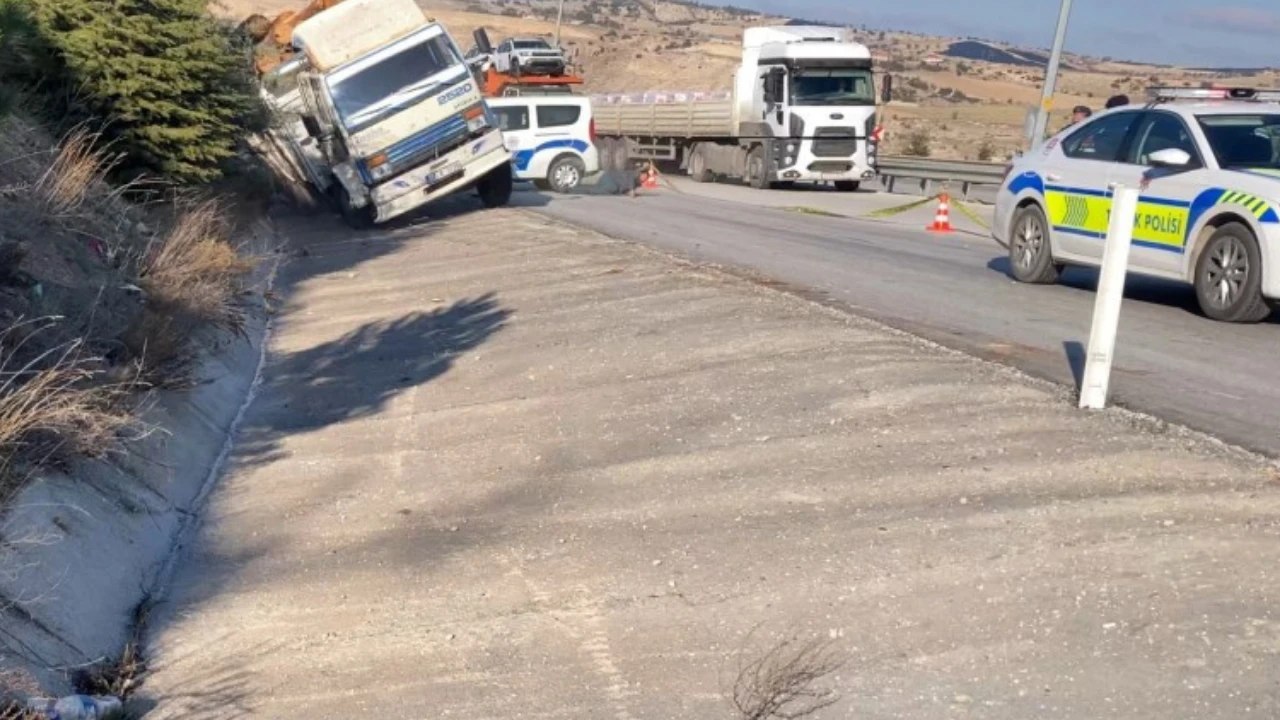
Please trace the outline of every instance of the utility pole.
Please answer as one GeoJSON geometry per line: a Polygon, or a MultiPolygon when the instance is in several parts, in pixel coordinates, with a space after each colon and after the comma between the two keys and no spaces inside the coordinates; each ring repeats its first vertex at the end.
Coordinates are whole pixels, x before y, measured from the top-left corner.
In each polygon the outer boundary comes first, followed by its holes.
{"type": "Polygon", "coordinates": [[[564,0],[559,0],[556,24],[555,42],[557,47],[560,47],[561,33],[561,27],[563,16],[564,4],[564,0]]]}
{"type": "Polygon", "coordinates": [[[1072,4],[1072,0],[1062,0],[1055,38],[1046,73],[1041,103],[1037,114],[1031,141],[1031,148],[1043,141],[1048,126],[1049,114],[1052,109],[1058,73],[1072,4]]]}

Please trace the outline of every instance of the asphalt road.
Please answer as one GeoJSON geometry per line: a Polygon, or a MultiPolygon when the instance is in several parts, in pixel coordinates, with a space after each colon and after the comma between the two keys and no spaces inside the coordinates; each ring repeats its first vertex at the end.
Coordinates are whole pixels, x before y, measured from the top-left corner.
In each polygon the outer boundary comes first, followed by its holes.
{"type": "MultiPolygon", "coordinates": [[[[780,208],[776,195],[739,187],[696,188],[682,182],[673,188],[637,196],[549,197],[522,192],[517,202],[559,219],[702,261],[749,271],[945,345],[1017,367],[1032,374],[1066,384],[1078,384],[1095,297],[1096,271],[1068,269],[1059,287],[1023,286],[1008,278],[1005,250],[976,231],[940,236],[922,231],[929,208],[886,222],[805,214],[780,208]]],[[[1244,327],[1210,321],[1199,314],[1191,288],[1144,278],[1130,277],[1122,317],[1111,399],[1117,404],[1208,433],[1223,440],[1276,458],[1280,453],[1280,321],[1244,327]]],[[[850,196],[846,202],[853,216],[869,202],[866,197],[850,196]]]]}

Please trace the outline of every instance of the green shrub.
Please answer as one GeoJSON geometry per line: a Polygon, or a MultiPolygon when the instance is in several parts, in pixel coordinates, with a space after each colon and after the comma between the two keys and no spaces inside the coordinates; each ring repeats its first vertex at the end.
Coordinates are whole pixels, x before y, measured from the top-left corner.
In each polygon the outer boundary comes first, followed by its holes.
{"type": "Polygon", "coordinates": [[[220,165],[235,154],[238,136],[261,119],[249,69],[249,54],[227,26],[211,18],[201,0],[0,0],[4,2],[30,2],[44,40],[56,51],[60,67],[53,83],[46,83],[45,91],[67,105],[60,113],[73,120],[93,120],[103,124],[104,136],[127,156],[121,170],[129,175],[153,174],[184,184],[205,183],[220,177],[220,165]]]}

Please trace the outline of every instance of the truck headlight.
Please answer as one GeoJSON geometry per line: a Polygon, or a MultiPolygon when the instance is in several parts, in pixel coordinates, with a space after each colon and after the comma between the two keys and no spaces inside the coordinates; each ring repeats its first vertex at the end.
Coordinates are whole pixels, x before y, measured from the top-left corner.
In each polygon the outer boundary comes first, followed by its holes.
{"type": "Polygon", "coordinates": [[[786,146],[786,151],[789,155],[795,153],[796,147],[794,143],[788,143],[786,146]]]}
{"type": "Polygon", "coordinates": [[[472,132],[478,131],[484,128],[488,125],[487,115],[483,105],[476,105],[464,111],[463,116],[467,123],[468,130],[472,132]]]}
{"type": "Polygon", "coordinates": [[[391,175],[393,171],[393,166],[389,161],[385,153],[379,153],[372,156],[366,160],[366,166],[372,179],[376,181],[383,179],[391,175]]]}

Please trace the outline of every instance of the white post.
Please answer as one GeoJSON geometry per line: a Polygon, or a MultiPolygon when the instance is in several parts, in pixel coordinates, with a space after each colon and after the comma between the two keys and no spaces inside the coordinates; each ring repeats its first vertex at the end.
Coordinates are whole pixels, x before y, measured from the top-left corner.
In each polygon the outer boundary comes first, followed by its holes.
{"type": "Polygon", "coordinates": [[[1115,186],[1112,207],[1097,291],[1091,331],[1081,389],[1080,408],[1102,410],[1106,405],[1126,276],[1139,197],[1139,189],[1115,186]]]}
{"type": "Polygon", "coordinates": [[[561,39],[561,29],[563,17],[564,5],[564,0],[559,0],[556,20],[555,43],[557,48],[559,48],[561,39]]]}

